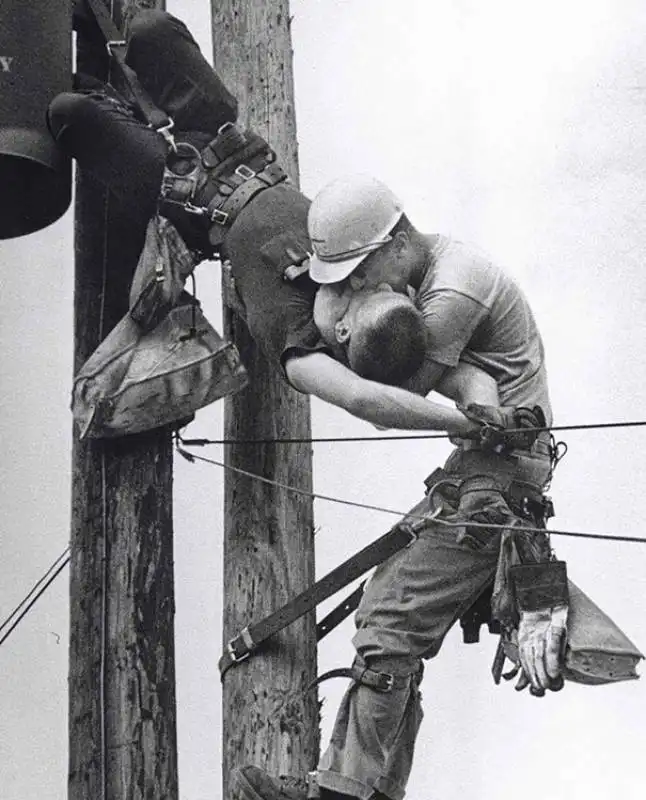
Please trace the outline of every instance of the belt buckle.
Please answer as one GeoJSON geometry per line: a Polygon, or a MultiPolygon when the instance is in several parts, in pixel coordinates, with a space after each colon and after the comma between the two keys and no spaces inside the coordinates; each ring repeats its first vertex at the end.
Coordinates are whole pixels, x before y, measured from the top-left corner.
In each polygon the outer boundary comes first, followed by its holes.
{"type": "Polygon", "coordinates": [[[379,691],[384,693],[388,693],[392,691],[394,687],[394,675],[391,673],[379,673],[379,688],[375,687],[379,691]],[[384,679],[384,682],[382,683],[381,679],[384,679]]]}
{"type": "Polygon", "coordinates": [[[238,635],[229,640],[226,646],[226,651],[230,656],[234,664],[240,663],[250,657],[251,653],[255,646],[255,644],[250,634],[248,627],[245,627],[238,635]],[[235,648],[235,641],[241,639],[245,649],[241,655],[237,655],[235,648]]]}
{"type": "Polygon", "coordinates": [[[229,218],[229,214],[216,208],[211,213],[211,221],[218,224],[223,226],[226,225],[229,218]]]}
{"type": "Polygon", "coordinates": [[[250,652],[248,651],[239,656],[234,649],[234,639],[231,639],[226,646],[226,652],[230,655],[231,659],[234,664],[238,664],[249,658],[250,652]]]}
{"type": "Polygon", "coordinates": [[[257,173],[245,164],[239,164],[234,171],[236,175],[240,177],[246,181],[251,179],[255,177],[257,173]]]}
{"type": "Polygon", "coordinates": [[[117,47],[124,47],[128,44],[125,39],[120,39],[116,40],[108,40],[106,43],[106,47],[108,54],[112,57],[114,54],[113,50],[117,47]]]}

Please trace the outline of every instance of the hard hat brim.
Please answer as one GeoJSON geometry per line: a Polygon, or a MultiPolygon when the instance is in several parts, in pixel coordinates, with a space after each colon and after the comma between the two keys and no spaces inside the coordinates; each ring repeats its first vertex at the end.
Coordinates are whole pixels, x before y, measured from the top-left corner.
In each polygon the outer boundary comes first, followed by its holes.
{"type": "Polygon", "coordinates": [[[362,254],[342,261],[330,262],[321,260],[315,255],[310,256],[309,274],[313,281],[320,284],[328,284],[337,283],[347,278],[366,257],[369,253],[362,254]]]}

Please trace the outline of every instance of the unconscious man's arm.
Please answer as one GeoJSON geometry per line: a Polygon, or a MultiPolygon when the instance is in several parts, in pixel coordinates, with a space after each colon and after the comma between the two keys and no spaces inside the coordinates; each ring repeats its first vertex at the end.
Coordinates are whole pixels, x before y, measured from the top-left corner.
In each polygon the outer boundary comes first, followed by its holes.
{"type": "Polygon", "coordinates": [[[347,411],[351,414],[375,425],[397,429],[445,431],[449,433],[465,436],[478,432],[480,426],[472,422],[457,409],[435,403],[404,389],[379,383],[361,378],[343,365],[321,352],[315,352],[290,358],[285,365],[286,377],[297,390],[320,398],[347,411]]]}

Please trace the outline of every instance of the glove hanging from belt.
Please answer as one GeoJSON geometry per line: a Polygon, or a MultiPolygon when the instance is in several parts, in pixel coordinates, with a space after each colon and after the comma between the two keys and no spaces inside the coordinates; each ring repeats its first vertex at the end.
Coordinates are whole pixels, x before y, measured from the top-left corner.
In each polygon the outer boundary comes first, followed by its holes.
{"type": "Polygon", "coordinates": [[[476,404],[470,404],[465,407],[458,405],[458,409],[471,420],[481,425],[480,430],[474,435],[484,450],[500,453],[508,452],[515,449],[530,450],[539,435],[546,427],[545,415],[539,405],[532,408],[509,406],[498,407],[476,404]]]}
{"type": "Polygon", "coordinates": [[[541,564],[524,564],[511,567],[510,574],[518,611],[520,616],[517,633],[518,658],[522,672],[515,688],[520,691],[529,685],[532,695],[542,696],[546,690],[559,691],[563,686],[562,668],[567,641],[568,593],[566,566],[564,561],[551,561],[541,564]]]}

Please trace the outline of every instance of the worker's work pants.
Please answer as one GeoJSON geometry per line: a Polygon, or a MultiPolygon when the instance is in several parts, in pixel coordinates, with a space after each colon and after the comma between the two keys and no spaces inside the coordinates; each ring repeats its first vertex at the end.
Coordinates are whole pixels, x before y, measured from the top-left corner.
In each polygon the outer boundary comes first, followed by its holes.
{"type": "MultiPolygon", "coordinates": [[[[282,355],[292,347],[313,351],[324,347],[312,318],[313,296],[318,287],[305,275],[295,282],[283,280],[286,267],[308,254],[307,215],[310,201],[285,182],[260,192],[240,212],[227,232],[223,250],[232,263],[237,288],[244,301],[249,329],[270,358],[280,366],[282,355]]],[[[133,228],[129,235],[143,247],[147,223],[156,211],[168,148],[163,136],[148,127],[128,103],[115,99],[113,91],[99,85],[100,91],[93,91],[86,80],[87,90],[58,95],[50,105],[48,116],[50,130],[63,149],[87,172],[112,191],[133,228]]],[[[142,10],[134,17],[129,30],[127,61],[154,102],[173,119],[176,141],[190,143],[200,150],[214,138],[223,124],[237,120],[237,102],[210,67],[183,22],[160,10],[142,10]]],[[[186,213],[181,205],[163,209],[189,248],[202,253],[212,252],[202,215],[186,213]]],[[[120,264],[124,281],[130,281],[136,264],[120,264]]]]}
{"type": "MultiPolygon", "coordinates": [[[[419,688],[423,660],[437,655],[447,632],[494,579],[501,537],[501,530],[493,530],[487,539],[456,542],[456,529],[432,523],[420,533],[418,539],[377,568],[367,587],[356,615],[357,630],[353,640],[359,665],[396,676],[392,690],[383,692],[354,681],[346,693],[338,712],[330,743],[319,764],[318,782],[321,787],[367,800],[376,790],[395,800],[403,798],[411,768],[415,742],[422,716],[419,688]]],[[[531,461],[516,477],[543,487],[548,475],[549,461],[543,457],[531,461]]],[[[477,472],[488,466],[489,475],[508,474],[510,466],[504,459],[478,454],[477,472]]],[[[466,466],[462,451],[456,449],[444,468],[448,473],[462,475],[466,466]]],[[[431,512],[428,496],[410,511],[410,515],[422,515],[431,512]]]]}
{"type": "MultiPolygon", "coordinates": [[[[160,134],[148,127],[133,108],[114,99],[101,90],[60,93],[51,103],[48,112],[48,124],[55,139],[68,154],[77,160],[80,166],[113,192],[129,214],[144,224],[155,213],[168,146],[160,134]]],[[[127,62],[155,104],[169,115],[174,123],[173,132],[180,141],[185,139],[184,132],[201,132],[205,145],[225,122],[236,121],[237,103],[203,56],[197,44],[183,23],[165,11],[141,10],[132,20],[128,37],[127,62]]]]}

